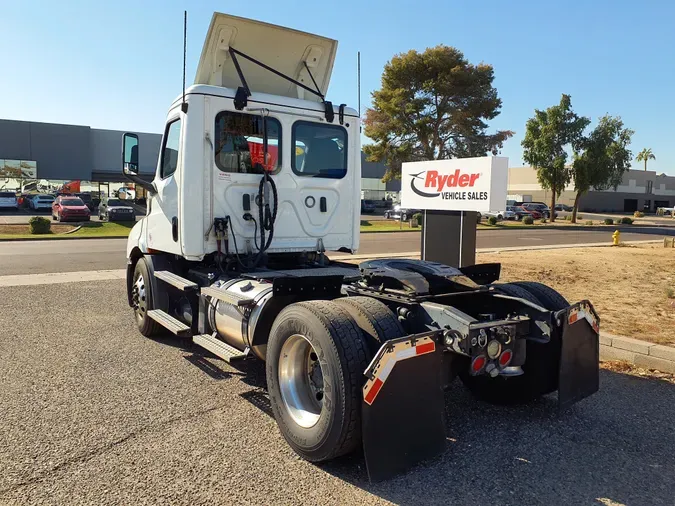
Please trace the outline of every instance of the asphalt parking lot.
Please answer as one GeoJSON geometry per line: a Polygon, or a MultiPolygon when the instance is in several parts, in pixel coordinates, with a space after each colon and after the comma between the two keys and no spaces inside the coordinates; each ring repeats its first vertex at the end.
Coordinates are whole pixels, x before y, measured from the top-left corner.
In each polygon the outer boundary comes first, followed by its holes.
{"type": "Polygon", "coordinates": [[[0,287],[0,413],[0,504],[377,504],[389,502],[399,504],[672,504],[675,493],[675,385],[663,381],[602,371],[600,392],[558,417],[554,397],[529,406],[498,408],[472,400],[457,381],[447,395],[447,449],[441,458],[418,467],[403,476],[384,483],[369,484],[361,456],[357,455],[319,466],[298,459],[283,440],[268,412],[263,368],[254,361],[235,368],[177,339],[150,340],[139,336],[125,298],[123,280],[0,287]]]}

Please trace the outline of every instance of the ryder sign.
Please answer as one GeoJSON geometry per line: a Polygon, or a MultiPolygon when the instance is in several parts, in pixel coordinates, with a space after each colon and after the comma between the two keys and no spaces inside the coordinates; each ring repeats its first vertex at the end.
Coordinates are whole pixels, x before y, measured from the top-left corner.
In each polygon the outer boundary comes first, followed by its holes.
{"type": "Polygon", "coordinates": [[[401,207],[408,209],[433,210],[471,211],[485,212],[503,210],[506,204],[508,177],[508,157],[483,157],[403,163],[402,168],[401,207]]]}

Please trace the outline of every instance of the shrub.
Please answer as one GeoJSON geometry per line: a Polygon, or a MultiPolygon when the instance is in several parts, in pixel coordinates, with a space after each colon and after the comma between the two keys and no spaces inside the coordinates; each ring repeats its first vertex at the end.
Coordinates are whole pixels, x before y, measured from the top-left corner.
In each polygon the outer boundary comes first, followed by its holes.
{"type": "Polygon", "coordinates": [[[583,218],[583,216],[581,215],[577,215],[577,220],[582,220],[583,218]]]}
{"type": "Polygon", "coordinates": [[[622,219],[621,217],[620,224],[632,225],[630,224],[632,224],[634,220],[628,217],[623,217],[622,219]]]}
{"type": "Polygon", "coordinates": [[[564,216],[564,221],[571,221],[572,218],[571,215],[568,215],[564,216]]]}
{"type": "Polygon", "coordinates": [[[585,225],[593,225],[593,221],[591,220],[587,220],[585,223],[585,225]]]}
{"type": "Polygon", "coordinates": [[[644,217],[644,212],[639,211],[635,211],[633,216],[636,218],[640,218],[644,217]]]}
{"type": "Polygon", "coordinates": [[[477,224],[480,224],[481,223],[482,215],[480,212],[477,212],[477,224]]]}
{"type": "Polygon", "coordinates": [[[604,220],[604,224],[607,225],[613,225],[614,223],[613,219],[609,218],[605,218],[604,220]]]}
{"type": "Polygon", "coordinates": [[[532,225],[534,222],[532,216],[524,216],[522,220],[522,223],[526,225],[532,225]]]}
{"type": "Polygon", "coordinates": [[[50,233],[51,223],[48,219],[41,217],[32,217],[29,221],[30,234],[46,234],[50,233]]]}
{"type": "Polygon", "coordinates": [[[547,223],[548,220],[546,218],[542,218],[541,221],[542,225],[543,224],[547,223]]]}
{"type": "Polygon", "coordinates": [[[488,217],[487,222],[488,224],[493,226],[497,224],[497,218],[493,216],[489,216],[491,217],[488,217]]]}
{"type": "Polygon", "coordinates": [[[671,287],[667,287],[666,290],[666,297],[670,299],[674,299],[675,297],[675,289],[671,287]]]}
{"type": "Polygon", "coordinates": [[[421,213],[415,213],[413,216],[413,226],[422,226],[423,224],[423,214],[421,213]]]}

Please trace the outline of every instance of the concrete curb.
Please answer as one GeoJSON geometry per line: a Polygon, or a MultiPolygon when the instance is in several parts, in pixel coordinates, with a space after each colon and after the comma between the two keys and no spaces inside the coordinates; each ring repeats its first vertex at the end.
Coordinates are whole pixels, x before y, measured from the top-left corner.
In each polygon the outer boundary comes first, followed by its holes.
{"type": "Polygon", "coordinates": [[[616,336],[609,334],[601,333],[600,338],[600,357],[601,361],[619,360],[628,362],[636,366],[647,369],[654,369],[663,372],[675,374],[675,346],[653,344],[648,342],[626,337],[616,336]]]}
{"type": "MultiPolygon", "coordinates": [[[[514,251],[560,249],[593,247],[612,247],[610,243],[604,242],[602,243],[587,243],[565,244],[534,246],[530,245],[526,246],[505,247],[491,248],[477,248],[476,254],[487,253],[494,253],[514,251]]],[[[329,258],[339,260],[364,260],[386,258],[407,258],[420,259],[420,251],[411,251],[411,252],[377,254],[363,254],[351,255],[346,253],[335,254],[328,251],[329,258]]],[[[639,244],[662,243],[662,240],[643,240],[641,241],[626,241],[621,243],[626,245],[639,244]]]]}

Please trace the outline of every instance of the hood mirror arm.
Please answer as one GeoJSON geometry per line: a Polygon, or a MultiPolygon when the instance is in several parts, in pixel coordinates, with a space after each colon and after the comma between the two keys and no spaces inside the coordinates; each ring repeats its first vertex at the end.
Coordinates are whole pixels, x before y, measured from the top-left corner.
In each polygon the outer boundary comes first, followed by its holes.
{"type": "Polygon", "coordinates": [[[247,106],[247,98],[251,96],[251,92],[236,56],[240,56],[270,72],[317,96],[321,99],[325,107],[325,116],[327,121],[332,123],[334,118],[332,103],[325,100],[324,96],[321,92],[307,64],[304,60],[303,63],[316,89],[313,89],[275,69],[248,55],[230,46],[229,52],[242,85],[237,91],[235,98],[235,109],[240,110],[247,106]]]}

